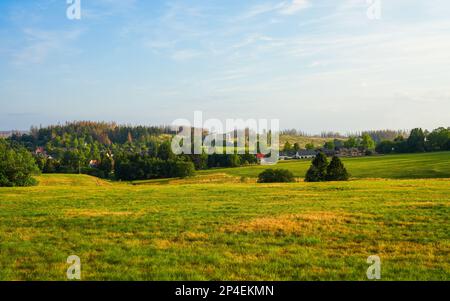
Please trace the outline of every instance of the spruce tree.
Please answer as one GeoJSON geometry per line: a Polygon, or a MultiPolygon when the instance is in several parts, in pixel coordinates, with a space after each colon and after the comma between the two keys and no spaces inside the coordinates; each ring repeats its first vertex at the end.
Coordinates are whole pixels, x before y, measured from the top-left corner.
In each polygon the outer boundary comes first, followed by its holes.
{"type": "Polygon", "coordinates": [[[328,181],[347,181],[349,178],[349,174],[343,164],[341,160],[336,156],[334,156],[331,162],[327,168],[327,172],[326,179],[328,181]]]}
{"type": "Polygon", "coordinates": [[[312,162],[312,164],[308,171],[307,171],[305,179],[306,182],[317,182],[326,181],[327,170],[328,162],[326,155],[324,153],[320,152],[312,162]]]}

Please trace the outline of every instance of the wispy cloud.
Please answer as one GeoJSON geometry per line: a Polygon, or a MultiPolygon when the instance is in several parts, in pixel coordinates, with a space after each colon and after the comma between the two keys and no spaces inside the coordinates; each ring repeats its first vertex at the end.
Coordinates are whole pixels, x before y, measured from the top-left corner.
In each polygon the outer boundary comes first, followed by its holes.
{"type": "Polygon", "coordinates": [[[284,5],[283,6],[279,11],[282,15],[283,14],[289,15],[294,14],[304,9],[309,7],[310,5],[309,1],[305,0],[294,0],[290,3],[288,3],[284,5]]]}
{"type": "Polygon", "coordinates": [[[25,37],[25,46],[13,55],[13,61],[15,65],[38,64],[43,63],[50,55],[57,51],[61,51],[67,48],[67,44],[77,39],[81,35],[82,31],[81,29],[62,31],[42,30],[31,28],[27,28],[23,30],[25,37]]]}
{"type": "Polygon", "coordinates": [[[249,8],[241,17],[241,19],[248,19],[256,17],[265,14],[274,13],[284,15],[291,15],[297,13],[302,10],[308,8],[312,4],[307,0],[289,0],[291,1],[286,1],[274,3],[265,3],[256,5],[249,8]]]}

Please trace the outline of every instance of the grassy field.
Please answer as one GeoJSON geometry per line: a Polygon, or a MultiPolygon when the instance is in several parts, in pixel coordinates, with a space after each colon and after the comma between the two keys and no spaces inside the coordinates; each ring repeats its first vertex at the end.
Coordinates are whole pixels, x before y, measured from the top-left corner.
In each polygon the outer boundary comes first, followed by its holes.
{"type": "MultiPolygon", "coordinates": [[[[437,152],[435,153],[407,154],[383,156],[376,156],[356,158],[343,158],[343,162],[353,178],[386,178],[399,179],[432,178],[450,178],[450,152],[437,152]]],[[[200,174],[225,173],[233,176],[246,177],[252,177],[256,178],[258,174],[268,167],[266,166],[249,166],[240,168],[226,169],[214,169],[200,172],[200,174]]],[[[296,177],[303,178],[307,170],[311,164],[311,160],[295,160],[291,161],[285,161],[278,164],[272,168],[280,168],[287,169],[293,172],[296,177]]]]}
{"type": "MultiPolygon", "coordinates": [[[[380,255],[382,262],[382,280],[450,280],[450,179],[404,180],[357,180],[341,183],[318,183],[268,184],[240,183],[240,178],[227,174],[205,174],[193,179],[162,181],[140,185],[105,182],[88,176],[68,175],[46,175],[39,178],[40,186],[25,188],[0,188],[0,280],[65,280],[68,256],[74,254],[81,258],[83,280],[366,280],[367,256],[380,255]]],[[[443,175],[443,164],[433,163],[433,172],[427,171],[420,175],[443,175]]],[[[379,158],[367,158],[346,161],[351,168],[379,158]]],[[[391,175],[391,165],[385,163],[387,175],[391,175]]],[[[400,161],[404,156],[386,159],[400,161]]],[[[286,163],[293,166],[299,163],[286,163]]]]}

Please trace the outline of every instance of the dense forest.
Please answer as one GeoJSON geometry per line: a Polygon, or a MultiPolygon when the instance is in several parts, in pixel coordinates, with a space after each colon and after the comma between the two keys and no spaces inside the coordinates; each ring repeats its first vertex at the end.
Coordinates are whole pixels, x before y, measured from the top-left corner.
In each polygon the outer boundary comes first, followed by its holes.
{"type": "Polygon", "coordinates": [[[12,135],[8,140],[25,147],[33,154],[40,170],[44,173],[84,173],[103,178],[113,178],[119,180],[131,180],[190,176],[197,170],[215,167],[233,167],[257,163],[256,156],[248,154],[242,155],[233,154],[229,155],[222,154],[212,155],[183,155],[175,156],[171,150],[171,138],[176,132],[169,127],[118,126],[114,123],[80,122],[74,122],[61,125],[38,128],[32,128],[29,134],[12,135]]]}

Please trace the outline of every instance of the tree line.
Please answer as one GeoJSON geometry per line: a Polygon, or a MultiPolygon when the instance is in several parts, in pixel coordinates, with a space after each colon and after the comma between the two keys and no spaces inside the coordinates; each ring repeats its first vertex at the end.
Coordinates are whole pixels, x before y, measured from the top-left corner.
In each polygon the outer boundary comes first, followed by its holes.
{"type": "Polygon", "coordinates": [[[392,141],[388,140],[381,141],[376,147],[376,151],[383,154],[400,153],[409,153],[430,152],[450,150],[450,127],[448,128],[441,127],[429,132],[420,128],[416,128],[412,130],[407,138],[399,136],[392,141]]]}
{"type": "MultiPolygon", "coordinates": [[[[415,128],[409,132],[403,131],[395,131],[387,130],[362,132],[361,136],[351,136],[346,139],[336,139],[328,141],[322,147],[318,147],[311,143],[306,144],[305,148],[308,150],[320,149],[337,150],[344,148],[357,148],[364,151],[369,155],[374,151],[381,154],[402,153],[433,152],[450,150],[450,128],[439,127],[431,132],[420,128],[415,128]]],[[[293,151],[295,152],[301,149],[299,143],[292,144],[288,141],[283,145],[283,150],[288,152],[293,151]]]]}
{"type": "Polygon", "coordinates": [[[258,163],[256,156],[251,154],[217,154],[209,155],[205,153],[198,155],[182,155],[176,156],[172,153],[170,141],[175,132],[166,127],[119,126],[113,123],[93,122],[76,122],[61,125],[37,128],[32,128],[29,134],[14,135],[8,139],[12,143],[22,146],[32,153],[39,170],[43,173],[80,173],[87,174],[102,178],[121,180],[136,180],[190,176],[197,170],[220,167],[234,167],[258,163]]]}

